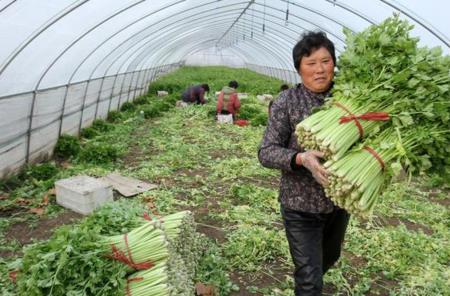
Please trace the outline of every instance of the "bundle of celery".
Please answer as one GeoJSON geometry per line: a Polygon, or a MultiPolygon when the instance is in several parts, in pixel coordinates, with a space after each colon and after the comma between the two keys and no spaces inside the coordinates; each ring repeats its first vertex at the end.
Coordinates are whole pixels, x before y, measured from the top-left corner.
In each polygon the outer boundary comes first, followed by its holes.
{"type": "Polygon", "coordinates": [[[439,121],[439,124],[448,124],[449,91],[449,77],[448,73],[449,57],[442,57],[440,50],[421,49],[417,47],[418,40],[409,36],[412,26],[395,16],[378,25],[356,34],[346,32],[347,40],[346,50],[339,57],[339,72],[336,77],[333,89],[333,96],[324,106],[323,110],[313,114],[297,125],[296,132],[299,144],[308,150],[315,149],[325,153],[325,158],[337,160],[345,155],[346,151],[359,141],[364,141],[366,137],[374,136],[382,130],[393,126],[400,127],[439,121]]]}
{"type": "Polygon", "coordinates": [[[163,260],[163,265],[157,263],[157,266],[164,266],[164,269],[156,273],[152,273],[142,272],[137,274],[152,274],[143,281],[137,281],[132,285],[128,285],[129,295],[164,295],[179,296],[184,295],[188,296],[193,294],[194,288],[193,280],[196,264],[198,259],[196,242],[198,241],[198,237],[195,231],[195,226],[192,213],[188,210],[165,216],[161,216],[153,213],[146,213],[141,217],[135,217],[142,225],[125,236],[117,236],[113,238],[108,238],[104,240],[105,246],[112,245],[115,247],[111,257],[125,263],[133,269],[139,270],[147,270],[151,272],[155,263],[163,260]],[[157,283],[165,283],[153,286],[151,280],[153,280],[157,283]],[[156,294],[158,290],[160,294],[156,294]]]}
{"type": "Polygon", "coordinates": [[[339,101],[334,101],[330,108],[315,113],[298,124],[296,128],[296,135],[301,147],[308,150],[318,150],[324,153],[324,158],[337,160],[342,157],[353,144],[366,135],[374,134],[379,131],[385,121],[389,120],[388,111],[393,108],[385,107],[370,107],[370,105],[362,106],[355,105],[352,100],[339,99],[339,101]],[[364,114],[372,120],[359,120],[355,123],[350,114],[364,114]],[[383,112],[375,112],[368,113],[368,110],[383,110],[383,112]],[[342,122],[347,118],[348,122],[342,122]]]}
{"type": "Polygon", "coordinates": [[[165,259],[169,256],[168,245],[169,244],[163,231],[150,222],[144,222],[141,226],[124,235],[118,235],[110,237],[105,237],[101,242],[105,251],[104,254],[129,266],[130,270],[142,270],[151,268],[156,263],[161,260],[165,259]]]}
{"type": "Polygon", "coordinates": [[[134,273],[128,277],[124,295],[129,296],[171,296],[171,288],[168,281],[168,277],[167,262],[164,260],[155,265],[151,269],[140,271],[134,273]]]}
{"type": "Polygon", "coordinates": [[[161,217],[154,215],[146,215],[146,220],[150,219],[153,224],[160,225],[166,234],[170,243],[170,256],[168,260],[169,276],[169,280],[172,290],[172,295],[191,295],[194,288],[193,279],[198,259],[199,245],[198,247],[199,240],[198,235],[195,230],[195,225],[192,213],[189,211],[184,211],[161,217]]]}
{"type": "Polygon", "coordinates": [[[394,172],[402,167],[410,173],[425,172],[438,172],[449,180],[450,172],[450,72],[450,56],[443,56],[440,49],[417,48],[418,40],[409,36],[412,26],[395,16],[378,25],[356,34],[346,32],[347,40],[347,48],[340,56],[338,64],[340,71],[336,77],[333,89],[333,97],[326,102],[321,111],[314,113],[297,125],[296,132],[299,145],[308,150],[313,149],[324,152],[327,169],[331,172],[330,183],[325,189],[327,195],[338,205],[356,214],[370,214],[380,192],[387,184],[394,172]],[[357,144],[360,148],[351,149],[357,144]]]}
{"type": "Polygon", "coordinates": [[[381,192],[392,176],[396,174],[401,168],[413,163],[410,158],[416,154],[425,138],[435,137],[450,132],[449,130],[428,126],[422,126],[415,129],[410,129],[401,131],[398,129],[387,129],[382,132],[375,138],[366,142],[360,147],[349,152],[342,158],[337,161],[330,161],[324,164],[330,174],[329,179],[329,183],[325,190],[327,196],[331,198],[335,204],[353,214],[360,216],[370,216],[379,197],[381,192]]]}
{"type": "Polygon", "coordinates": [[[193,271],[196,261],[195,248],[189,244],[194,243],[196,235],[191,212],[182,212],[162,217],[157,220],[149,221],[142,218],[145,212],[141,205],[127,200],[110,203],[97,210],[78,225],[69,227],[65,226],[56,231],[49,241],[35,244],[26,248],[17,278],[18,289],[21,295],[62,295],[75,294],[82,290],[85,295],[123,295],[135,286],[138,291],[136,295],[192,295],[194,290],[193,283],[193,271]],[[127,280],[126,273],[140,269],[143,272],[151,272],[145,281],[127,280]],[[187,257],[187,251],[193,252],[187,257]]]}
{"type": "Polygon", "coordinates": [[[376,139],[365,146],[348,153],[342,158],[334,162],[330,161],[324,164],[330,174],[329,178],[329,183],[325,190],[327,196],[331,198],[336,205],[349,211],[350,213],[363,216],[368,216],[373,209],[382,187],[385,183],[386,176],[384,170],[387,163],[396,157],[397,149],[395,142],[395,138],[391,130],[385,130],[376,139]]]}

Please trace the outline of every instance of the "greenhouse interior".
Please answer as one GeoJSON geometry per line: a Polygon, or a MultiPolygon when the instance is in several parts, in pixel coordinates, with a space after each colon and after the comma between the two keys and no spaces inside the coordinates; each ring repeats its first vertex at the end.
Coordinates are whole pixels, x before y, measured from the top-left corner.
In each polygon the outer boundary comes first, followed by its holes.
{"type": "Polygon", "coordinates": [[[259,0],[179,0],[157,1],[135,0],[0,0],[0,295],[209,296],[388,295],[450,296],[450,41],[449,2],[441,0],[323,0],[319,1],[259,0]]]}

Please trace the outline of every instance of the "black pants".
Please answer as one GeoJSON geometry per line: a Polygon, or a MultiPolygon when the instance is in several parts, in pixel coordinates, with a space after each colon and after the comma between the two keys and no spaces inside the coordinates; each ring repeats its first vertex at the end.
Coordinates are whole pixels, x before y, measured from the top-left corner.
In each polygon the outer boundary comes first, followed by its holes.
{"type": "Polygon", "coordinates": [[[297,211],[281,207],[281,211],[292,258],[295,266],[294,276],[295,284],[295,295],[300,296],[321,295],[323,284],[323,275],[339,258],[341,251],[341,247],[349,219],[349,215],[344,209],[336,208],[332,213],[326,214],[314,214],[297,211]]]}

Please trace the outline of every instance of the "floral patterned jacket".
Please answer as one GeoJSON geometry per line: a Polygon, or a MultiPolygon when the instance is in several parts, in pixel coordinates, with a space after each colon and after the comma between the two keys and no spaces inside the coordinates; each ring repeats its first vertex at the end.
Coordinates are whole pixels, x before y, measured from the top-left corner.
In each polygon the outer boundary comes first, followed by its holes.
{"type": "Polygon", "coordinates": [[[303,151],[297,142],[297,138],[295,134],[295,128],[298,123],[310,115],[313,108],[324,104],[326,98],[331,92],[315,93],[309,90],[303,84],[298,84],[297,87],[289,89],[281,93],[278,98],[271,107],[271,112],[268,125],[258,152],[258,156],[259,160],[263,166],[270,168],[280,169],[282,173],[280,184],[279,199],[283,207],[294,210],[311,213],[328,213],[333,210],[334,205],[330,199],[326,197],[323,188],[313,177],[309,170],[303,167],[298,167],[295,163],[295,157],[297,153],[303,151]]]}

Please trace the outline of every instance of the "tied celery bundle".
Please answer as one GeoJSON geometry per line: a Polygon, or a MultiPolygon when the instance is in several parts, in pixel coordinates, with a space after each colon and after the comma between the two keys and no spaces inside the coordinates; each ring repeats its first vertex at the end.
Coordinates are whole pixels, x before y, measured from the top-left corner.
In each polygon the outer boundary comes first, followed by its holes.
{"type": "Polygon", "coordinates": [[[408,36],[412,26],[405,21],[400,20],[398,16],[389,18],[379,25],[370,27],[364,31],[356,34],[346,31],[347,43],[346,49],[339,57],[338,66],[339,70],[334,81],[333,95],[319,112],[313,114],[297,125],[296,132],[299,145],[308,150],[315,149],[324,152],[327,160],[331,159],[338,160],[356,143],[376,134],[382,130],[393,125],[405,125],[410,123],[412,117],[426,110],[439,114],[444,112],[448,115],[448,97],[437,95],[448,89],[448,70],[446,58],[439,60],[440,52],[436,49],[430,50],[418,48],[418,39],[408,36]],[[353,116],[354,120],[342,122],[341,118],[353,116]],[[380,114],[389,115],[379,117],[380,114]]]}
{"type": "Polygon", "coordinates": [[[105,250],[104,253],[108,256],[129,266],[130,270],[138,270],[149,269],[158,261],[165,259],[169,256],[168,244],[164,231],[158,228],[152,223],[144,222],[141,226],[133,230],[126,234],[109,237],[105,237],[101,242],[105,250]]]}
{"type": "Polygon", "coordinates": [[[328,109],[320,111],[307,118],[297,125],[296,130],[296,136],[301,147],[310,150],[317,150],[324,153],[324,158],[337,160],[343,156],[353,144],[366,135],[374,134],[380,130],[380,128],[389,117],[380,112],[376,114],[371,113],[373,120],[362,120],[357,123],[361,126],[355,125],[348,110],[352,110],[351,114],[368,114],[368,110],[383,110],[384,113],[393,109],[387,106],[370,107],[370,105],[364,106],[359,106],[350,99],[336,98],[328,109]],[[349,118],[348,122],[343,123],[341,119],[345,119],[347,117],[349,118]]]}
{"type": "Polygon", "coordinates": [[[370,141],[366,141],[362,146],[351,151],[338,161],[330,161],[324,164],[330,174],[329,179],[329,183],[325,190],[326,194],[331,198],[336,205],[347,210],[351,213],[361,216],[369,217],[372,212],[380,195],[380,193],[390,180],[392,176],[396,174],[407,164],[412,164],[412,158],[421,147],[424,140],[431,138],[439,138],[450,130],[440,130],[434,126],[422,126],[415,129],[410,129],[400,132],[400,129],[387,129],[370,141]]]}
{"type": "Polygon", "coordinates": [[[198,235],[195,231],[195,225],[192,213],[188,211],[183,211],[165,216],[145,213],[140,217],[135,217],[142,225],[127,234],[128,244],[125,244],[125,235],[120,235],[104,240],[105,246],[114,245],[117,251],[111,257],[127,264],[131,269],[142,270],[130,276],[127,282],[126,295],[166,295],[175,296],[192,295],[194,290],[193,279],[197,262],[198,235]],[[154,273],[154,267],[158,270],[154,273]]]}
{"type": "Polygon", "coordinates": [[[406,91],[404,87],[412,73],[410,60],[416,56],[418,40],[407,36],[412,26],[396,17],[388,19],[379,25],[370,27],[366,30],[357,34],[352,34],[349,30],[344,30],[346,37],[347,45],[346,49],[339,57],[338,65],[339,71],[336,76],[332,92],[332,98],[327,102],[322,110],[313,114],[297,125],[296,132],[299,144],[308,150],[313,149],[324,152],[326,160],[332,159],[336,160],[343,156],[353,144],[378,132],[387,125],[385,121],[390,117],[376,115],[398,113],[404,110],[397,109],[395,102],[402,99],[409,100],[412,91],[406,91]],[[357,122],[353,120],[343,123],[340,119],[347,116],[362,116],[357,122]]]}
{"type": "Polygon", "coordinates": [[[324,152],[326,161],[325,167],[331,172],[329,185],[325,187],[326,194],[338,205],[355,214],[367,216],[371,214],[381,191],[388,186],[392,176],[398,174],[402,169],[411,174],[437,172],[446,180],[450,179],[450,73],[450,56],[443,56],[439,48],[418,48],[418,39],[409,36],[412,26],[395,15],[378,25],[356,34],[345,32],[347,39],[347,48],[340,56],[338,64],[340,70],[335,80],[333,95],[320,110],[299,123],[296,130],[299,145],[306,149],[314,149],[324,152]]]}
{"type": "Polygon", "coordinates": [[[134,273],[128,277],[125,292],[125,296],[167,296],[171,295],[171,288],[168,280],[168,276],[167,261],[162,261],[150,269],[141,271],[134,273]]]}
{"type": "Polygon", "coordinates": [[[176,296],[191,295],[194,288],[193,280],[198,260],[198,253],[200,249],[199,245],[200,241],[195,229],[195,223],[191,211],[182,211],[163,217],[152,215],[146,215],[146,219],[157,225],[161,226],[167,236],[171,248],[170,256],[167,261],[169,281],[171,288],[171,295],[176,296]]]}
{"type": "Polygon", "coordinates": [[[145,211],[141,204],[125,200],[108,204],[97,210],[91,215],[82,220],[78,225],[60,227],[49,240],[28,246],[24,251],[24,257],[18,264],[17,282],[19,295],[52,295],[56,296],[77,295],[81,292],[85,295],[117,296],[128,295],[133,292],[134,282],[127,275],[131,270],[136,271],[131,266],[143,268],[137,272],[152,271],[144,282],[139,282],[137,295],[192,295],[194,290],[192,269],[197,262],[196,247],[187,245],[198,243],[198,235],[195,231],[192,214],[188,211],[161,217],[157,220],[148,221],[143,218],[145,211]],[[112,244],[118,253],[123,260],[112,260],[112,244]],[[181,250],[189,251],[193,253],[185,258],[181,250]],[[128,246],[124,240],[124,233],[127,233],[128,246]]]}

